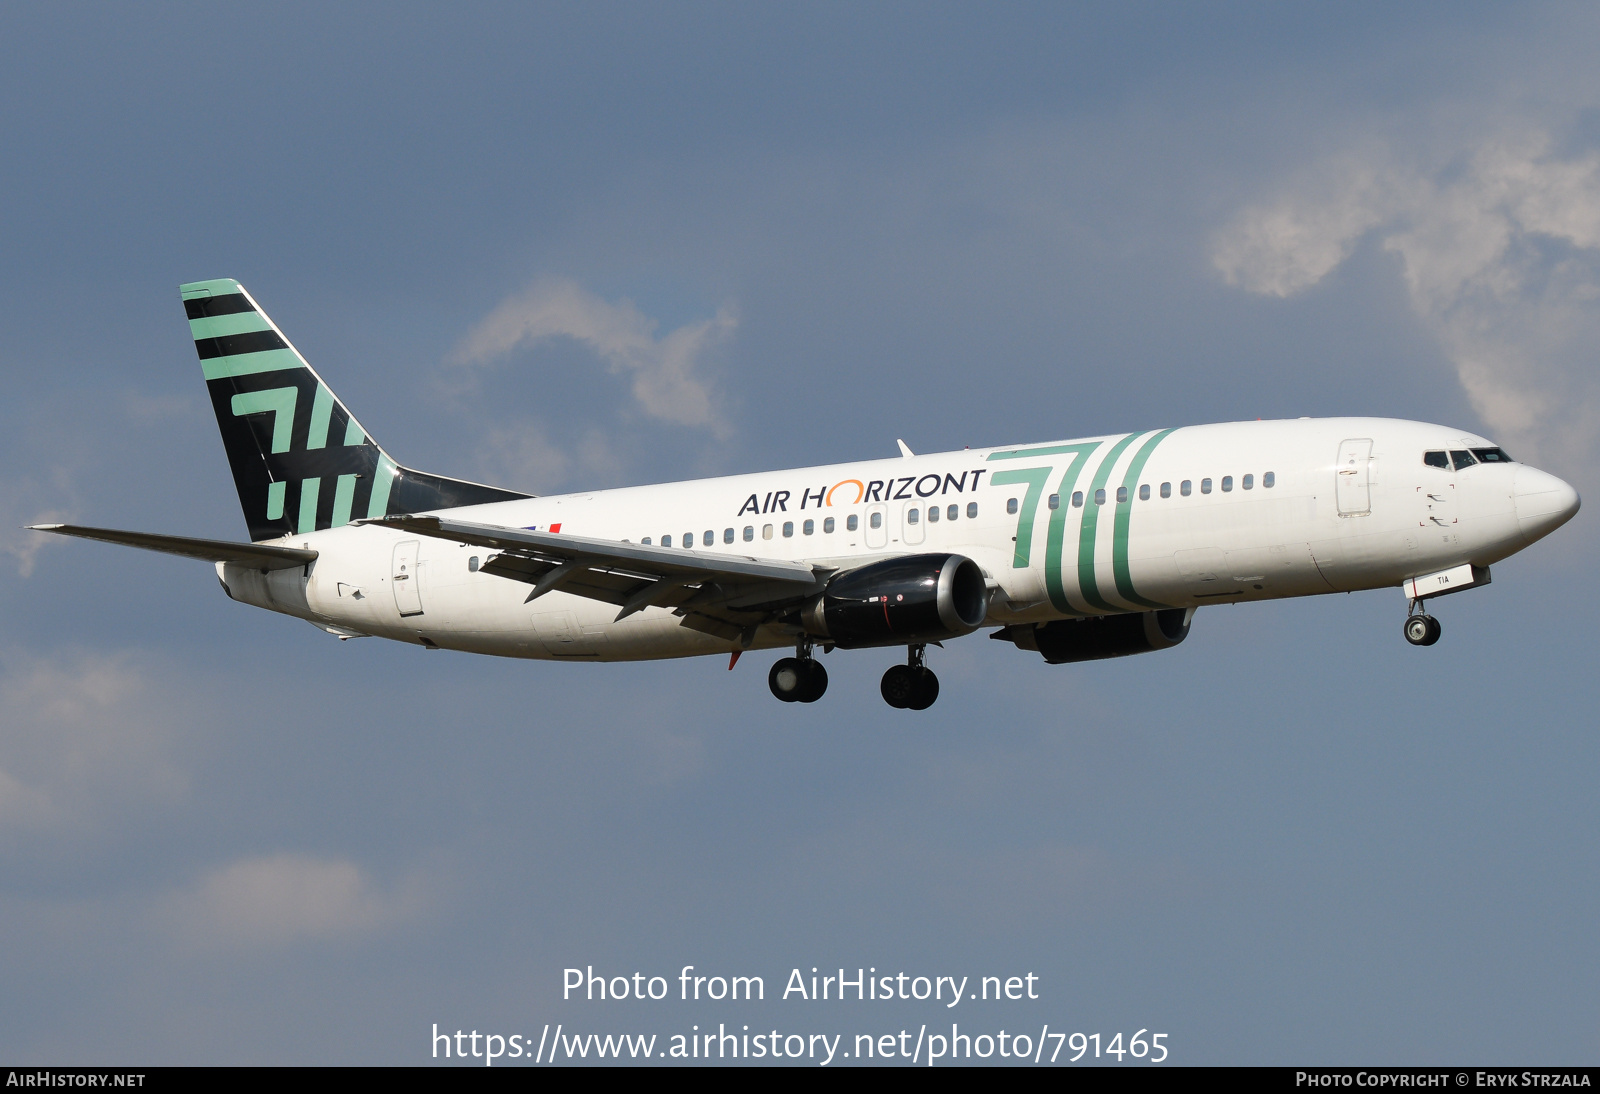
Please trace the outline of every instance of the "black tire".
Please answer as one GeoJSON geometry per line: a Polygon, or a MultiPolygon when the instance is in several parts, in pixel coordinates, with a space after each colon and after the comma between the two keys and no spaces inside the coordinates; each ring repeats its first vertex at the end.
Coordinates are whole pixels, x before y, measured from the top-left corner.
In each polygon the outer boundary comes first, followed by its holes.
{"type": "Polygon", "coordinates": [[[1411,615],[1405,620],[1403,631],[1406,641],[1415,646],[1426,646],[1437,640],[1436,623],[1427,615],[1411,615]]]}
{"type": "Polygon", "coordinates": [[[939,693],[939,684],[937,676],[931,671],[925,668],[917,674],[916,689],[912,698],[908,705],[909,709],[921,711],[928,708],[937,700],[939,693]]]}
{"type": "Polygon", "coordinates": [[[794,702],[800,699],[804,693],[808,675],[802,663],[797,658],[785,657],[775,662],[769,671],[769,688],[774,696],[783,702],[794,702]]]}
{"type": "Polygon", "coordinates": [[[806,668],[806,682],[798,701],[806,703],[813,703],[822,697],[828,687],[828,675],[822,664],[813,659],[809,659],[801,663],[806,668]]]}
{"type": "Polygon", "coordinates": [[[916,693],[916,678],[912,669],[905,665],[896,665],[890,667],[884,674],[881,681],[880,690],[883,698],[890,706],[899,709],[907,709],[916,693]]]}
{"type": "Polygon", "coordinates": [[[1427,622],[1428,630],[1428,635],[1421,644],[1425,646],[1430,646],[1436,643],[1440,638],[1442,631],[1442,627],[1436,618],[1429,616],[1424,616],[1427,622]]]}

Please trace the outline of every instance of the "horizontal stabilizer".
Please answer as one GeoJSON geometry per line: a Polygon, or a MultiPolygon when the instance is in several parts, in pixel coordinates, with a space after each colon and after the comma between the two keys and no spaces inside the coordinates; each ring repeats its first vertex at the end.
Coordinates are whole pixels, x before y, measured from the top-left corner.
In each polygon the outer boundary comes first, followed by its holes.
{"type": "Polygon", "coordinates": [[[97,540],[212,562],[236,563],[265,571],[291,568],[306,565],[318,558],[318,552],[314,550],[192,538],[61,524],[28,526],[33,530],[97,540]]]}

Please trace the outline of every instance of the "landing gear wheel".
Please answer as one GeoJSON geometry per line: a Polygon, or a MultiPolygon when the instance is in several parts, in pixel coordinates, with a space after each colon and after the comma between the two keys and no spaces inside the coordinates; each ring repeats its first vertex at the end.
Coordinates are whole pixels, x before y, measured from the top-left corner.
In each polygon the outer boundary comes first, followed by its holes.
{"type": "Polygon", "coordinates": [[[898,709],[906,709],[910,706],[917,689],[916,672],[908,665],[896,665],[890,667],[883,675],[880,687],[881,694],[888,705],[898,709]]]}
{"type": "Polygon", "coordinates": [[[887,670],[883,676],[880,689],[883,697],[890,706],[899,709],[924,710],[934,703],[940,693],[937,676],[926,668],[906,665],[896,665],[887,670]]]}
{"type": "Polygon", "coordinates": [[[820,699],[827,689],[828,677],[825,669],[821,663],[810,658],[799,662],[805,672],[805,680],[797,701],[810,704],[820,699]]]}
{"type": "Polygon", "coordinates": [[[908,705],[909,709],[922,711],[933,705],[939,694],[939,684],[937,676],[930,670],[923,668],[917,673],[916,690],[912,699],[908,705]]]}
{"type": "Polygon", "coordinates": [[[810,658],[784,657],[774,663],[769,671],[769,687],[773,695],[781,701],[811,703],[820,698],[826,690],[828,683],[827,673],[821,664],[810,658]]]}
{"type": "Polygon", "coordinates": [[[769,671],[769,687],[773,695],[781,701],[792,702],[800,700],[805,692],[805,686],[809,675],[805,670],[803,662],[796,658],[784,657],[775,662],[769,671]]]}
{"type": "Polygon", "coordinates": [[[1406,640],[1413,645],[1422,646],[1431,646],[1437,642],[1442,632],[1442,627],[1434,617],[1424,614],[1417,614],[1408,617],[1405,622],[1404,633],[1406,640]]]}

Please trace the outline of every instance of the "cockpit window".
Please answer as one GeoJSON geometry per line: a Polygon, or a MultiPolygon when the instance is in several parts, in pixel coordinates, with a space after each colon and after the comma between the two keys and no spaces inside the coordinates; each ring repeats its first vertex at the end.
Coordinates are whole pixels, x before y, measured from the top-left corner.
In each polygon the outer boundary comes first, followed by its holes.
{"type": "Polygon", "coordinates": [[[1469,451],[1462,450],[1451,450],[1451,455],[1453,459],[1455,469],[1459,470],[1472,465],[1477,462],[1469,451]]]}
{"type": "Polygon", "coordinates": [[[1424,453],[1424,465],[1449,470],[1451,466],[1447,451],[1429,451],[1424,453]]]}
{"type": "Polygon", "coordinates": [[[1484,463],[1507,463],[1514,462],[1510,456],[1503,449],[1497,448],[1477,448],[1470,450],[1478,461],[1484,463]]]}

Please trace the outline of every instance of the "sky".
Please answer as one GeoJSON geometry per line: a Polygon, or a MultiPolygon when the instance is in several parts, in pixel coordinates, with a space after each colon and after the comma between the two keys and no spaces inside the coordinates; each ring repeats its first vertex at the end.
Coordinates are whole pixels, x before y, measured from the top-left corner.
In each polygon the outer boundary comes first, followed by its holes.
{"type": "Polygon", "coordinates": [[[1443,641],[1407,647],[1398,590],[1205,610],[1173,651],[1062,667],[979,635],[930,651],[942,697],[922,715],[887,709],[876,692],[892,651],[834,652],[820,704],[776,704],[762,680],[773,654],[614,666],[503,661],[330,635],[227,600],[204,564],[22,531],[49,520],[229,539],[246,535],[175,287],[191,280],[239,278],[389,452],[408,466],[543,493],[890,456],[901,437],[918,453],[1262,417],[1374,414],[1453,424],[1600,495],[1600,15],[1582,5],[765,4],[61,5],[0,12],[0,798],[0,1057],[58,1063],[433,1063],[440,1031],[680,1034],[721,1026],[827,1036],[942,1029],[1165,1034],[1172,1062],[1250,1064],[1593,1063],[1600,1054],[1600,873],[1592,511],[1495,570],[1492,586],[1436,603],[1443,641]],[[782,999],[792,969],[934,977],[1036,976],[1037,999],[941,1003],[782,999]],[[562,999],[566,968],[669,982],[663,1001],[562,999]],[[678,1000],[682,967],[762,978],[762,1002],[678,1000]]]}

